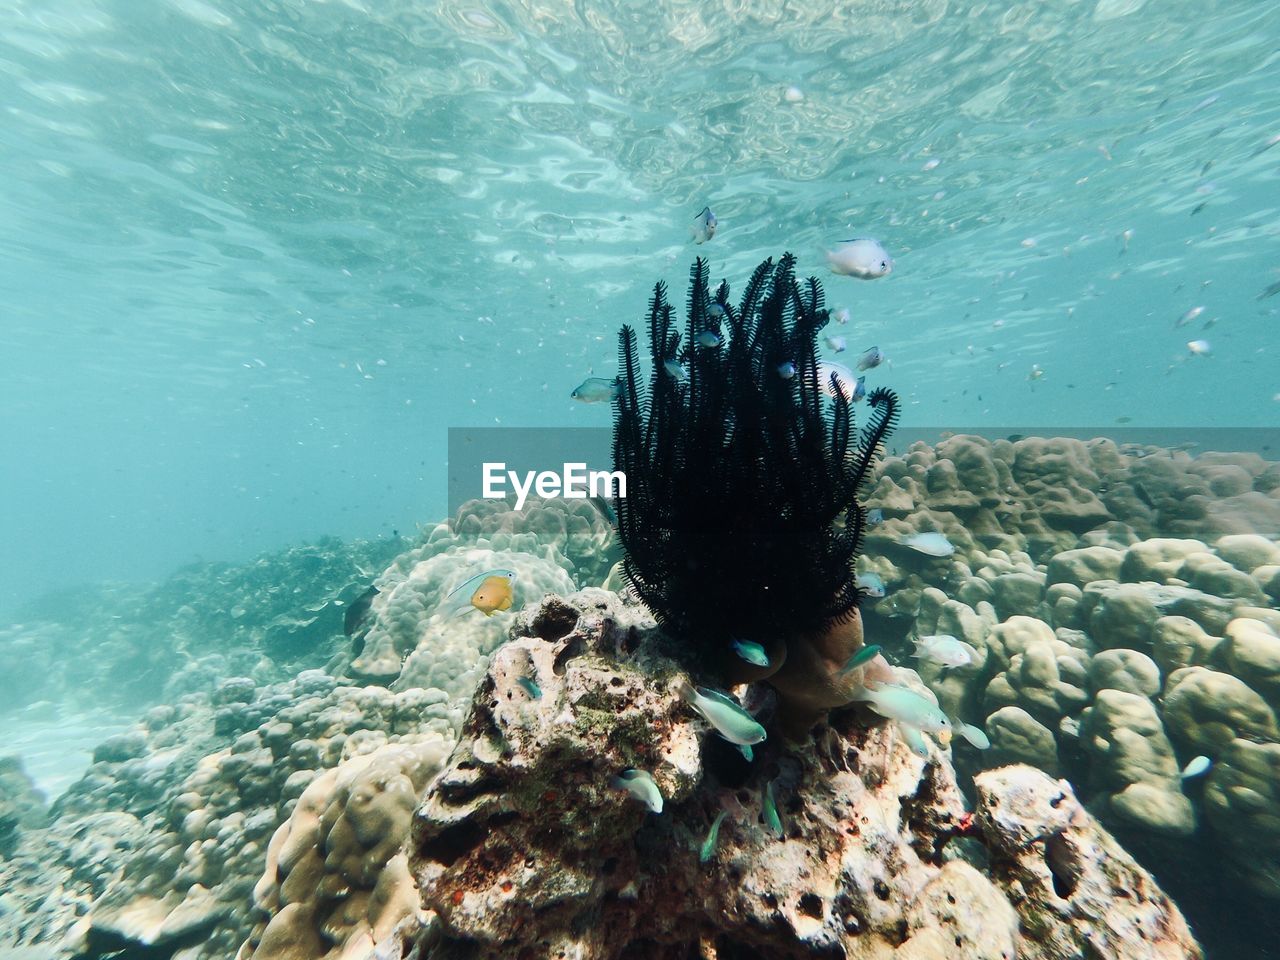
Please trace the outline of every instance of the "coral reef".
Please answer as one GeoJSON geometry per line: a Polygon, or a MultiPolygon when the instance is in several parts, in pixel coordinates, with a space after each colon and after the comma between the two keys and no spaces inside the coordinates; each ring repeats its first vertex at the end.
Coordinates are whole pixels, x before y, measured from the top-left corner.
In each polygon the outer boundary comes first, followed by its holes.
{"type": "Polygon", "coordinates": [[[414,818],[409,860],[430,918],[391,938],[388,954],[415,947],[423,957],[512,958],[558,956],[593,958],[718,956],[955,958],[1076,957],[1091,947],[1110,958],[1195,958],[1200,954],[1175,906],[1077,802],[1069,786],[1023,766],[980,776],[977,810],[968,812],[944,754],[917,755],[883,723],[870,723],[846,711],[803,746],[761,751],[748,766],[704,730],[674,691],[681,671],[645,613],[602,591],[586,591],[565,599],[550,598],[518,620],[514,639],[495,656],[445,772],[431,785],[414,818]],[[653,815],[610,781],[618,769],[648,770],[666,799],[662,815],[653,815]],[[783,832],[775,836],[763,806],[767,783],[776,791],[783,832]],[[542,697],[532,700],[517,680],[536,674],[542,697]],[[714,847],[704,838],[720,812],[728,812],[714,847]]]}
{"type": "Polygon", "coordinates": [[[919,444],[884,461],[866,506],[882,508],[887,522],[868,533],[864,565],[885,580],[887,598],[863,607],[865,629],[893,654],[905,655],[912,637],[950,632],[978,650],[978,661],[957,671],[922,664],[920,673],[949,711],[986,729],[993,746],[986,753],[960,750],[956,758],[965,772],[1019,761],[1071,778],[1094,813],[1118,828],[1173,840],[1208,828],[1207,842],[1226,855],[1258,894],[1280,898],[1280,841],[1270,787],[1257,788],[1271,745],[1280,743],[1275,679],[1280,670],[1279,549],[1268,508],[1249,514],[1258,498],[1280,498],[1280,468],[1251,455],[1190,455],[1153,448],[1122,448],[1107,440],[1024,439],[1014,442],[956,435],[932,448],[919,444]],[[958,547],[953,557],[922,563],[898,547],[906,536],[924,530],[942,530],[958,547]],[[1181,768],[1198,754],[1213,761],[1202,788],[1182,783],[1181,768]],[[1271,536],[1242,532],[1241,516],[1271,536]]]}
{"type": "MultiPolygon", "coordinates": [[[[377,687],[345,687],[319,671],[308,671],[288,683],[257,687],[247,678],[225,680],[211,698],[152,708],[137,729],[103,743],[86,775],[52,806],[47,829],[23,831],[12,857],[0,865],[0,942],[60,942],[88,956],[124,949],[187,949],[192,957],[230,957],[274,901],[266,890],[258,907],[252,895],[275,831],[297,812],[302,796],[343,796],[340,812],[359,812],[355,795],[371,781],[356,775],[362,762],[379,774],[401,753],[418,759],[409,781],[419,784],[452,745],[466,701],[451,702],[441,690],[414,690],[396,693],[377,687]]],[[[352,858],[381,856],[360,847],[367,832],[359,832],[332,864],[345,877],[352,858]]],[[[351,836],[352,825],[335,834],[351,836]]]]}
{"type": "MultiPolygon", "coordinates": [[[[0,630],[7,707],[73,692],[132,703],[141,720],[98,744],[84,777],[47,808],[17,766],[0,761],[0,945],[42,953],[226,958],[416,956],[674,956],[1021,957],[1198,957],[1178,913],[1110,833],[1168,878],[1213,868],[1224,899],[1280,898],[1280,525],[1280,468],[1249,455],[1202,455],[1094,441],[957,437],[886,458],[863,502],[886,519],[867,531],[855,568],[884,580],[885,598],[860,597],[857,617],[788,641],[785,667],[740,697],[771,733],[749,762],[679,698],[689,643],[665,634],[623,588],[607,521],[583,504],[532,503],[525,516],[488,502],[414,542],[303,548],[242,567],[193,567],[160,589],[112,588],[32,607],[23,624],[0,630]],[[851,696],[832,668],[866,636],[898,667],[875,661],[876,675],[927,695],[952,717],[984,728],[992,746],[909,744],[901,729],[855,703],[791,744],[771,735],[797,702],[807,722],[851,696]],[[438,616],[450,587],[485,566],[518,569],[519,599],[511,613],[438,616]],[[957,667],[911,658],[914,639],[941,633],[966,641],[975,657],[957,667]],[[612,783],[627,768],[647,771],[666,800],[659,816],[612,783]],[[946,535],[955,553],[927,557],[902,542],[925,531],[946,535]],[[764,801],[770,783],[782,825],[779,840],[764,801]],[[721,812],[718,842],[698,856],[721,812]],[[973,775],[973,808],[959,792],[973,775]]],[[[1204,932],[1217,922],[1198,894],[1180,902],[1204,932]]],[[[1222,956],[1247,955],[1235,942],[1263,924],[1239,924],[1222,956]]]]}
{"type": "Polygon", "coordinates": [[[46,802],[44,797],[24,770],[18,757],[0,757],[0,857],[9,857],[14,853],[21,830],[42,827],[46,821],[46,802]]]}
{"type": "Polygon", "coordinates": [[[486,665],[485,656],[503,642],[512,613],[486,617],[473,610],[460,617],[450,615],[442,604],[449,592],[478,571],[505,567],[515,572],[517,603],[538,599],[546,592],[571,592],[575,587],[567,572],[553,560],[530,554],[458,545],[437,553],[432,543],[404,554],[374,583],[379,591],[370,604],[366,630],[358,637],[359,651],[345,671],[360,681],[392,684],[401,689],[430,685],[464,697],[474,688],[486,665]]]}
{"type": "Polygon", "coordinates": [[[243,565],[212,563],[189,566],[155,587],[108,585],[62,592],[27,605],[18,623],[0,628],[1,712],[43,700],[59,701],[66,697],[125,707],[135,714],[140,704],[172,703],[188,693],[212,690],[224,677],[248,675],[261,684],[285,680],[305,669],[323,667],[340,647],[345,609],[407,544],[399,538],[346,543],[329,537],[314,544],[265,555],[243,565]]]}

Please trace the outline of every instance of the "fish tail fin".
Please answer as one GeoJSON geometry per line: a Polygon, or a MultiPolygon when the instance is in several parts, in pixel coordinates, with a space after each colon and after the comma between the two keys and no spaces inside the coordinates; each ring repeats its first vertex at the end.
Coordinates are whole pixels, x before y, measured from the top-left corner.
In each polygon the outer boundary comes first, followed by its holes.
{"type": "Polygon", "coordinates": [[[697,693],[687,679],[682,679],[679,684],[676,691],[678,696],[689,705],[695,705],[697,698],[697,693]]]}

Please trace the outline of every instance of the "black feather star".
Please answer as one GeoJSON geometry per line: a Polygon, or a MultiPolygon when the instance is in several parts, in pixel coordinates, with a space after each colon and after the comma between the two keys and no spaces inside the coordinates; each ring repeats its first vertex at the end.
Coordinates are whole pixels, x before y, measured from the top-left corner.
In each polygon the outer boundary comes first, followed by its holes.
{"type": "Polygon", "coordinates": [[[818,280],[796,281],[792,254],[757,266],[737,307],[730,304],[726,282],[711,296],[706,261],[699,258],[692,268],[685,329],[676,329],[664,284],[658,283],[649,306],[648,329],[653,368],[646,379],[641,370],[635,330],[625,325],[620,332],[620,387],[615,404],[613,466],[627,475],[627,496],[617,504],[626,579],[667,632],[681,640],[706,669],[717,669],[736,638],[765,643],[822,630],[854,613],[860,598],[853,569],[864,528],[864,513],[857,500],[871,466],[898,417],[898,397],[883,387],[866,395],[872,413],[859,436],[855,431],[852,402],[835,373],[820,381],[816,338],[829,319],[818,280]]]}

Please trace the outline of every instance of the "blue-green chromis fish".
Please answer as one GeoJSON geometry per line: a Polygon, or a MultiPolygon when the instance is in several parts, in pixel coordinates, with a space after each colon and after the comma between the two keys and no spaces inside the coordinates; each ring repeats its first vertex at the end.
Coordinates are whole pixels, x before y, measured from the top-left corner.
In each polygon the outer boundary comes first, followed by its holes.
{"type": "Polygon", "coordinates": [[[867,597],[874,599],[886,597],[887,589],[881,576],[874,572],[866,572],[857,575],[856,580],[857,585],[867,597]]]}
{"type": "Polygon", "coordinates": [[[863,687],[853,699],[867,702],[875,712],[884,717],[938,736],[946,742],[950,740],[951,728],[950,721],[938,706],[925,697],[904,687],[885,684],[870,688],[863,687]]]}
{"type": "Polygon", "coordinates": [[[854,654],[850,658],[840,670],[840,674],[846,674],[864,665],[881,653],[882,646],[875,644],[865,646],[854,654]]]}
{"type": "Polygon", "coordinates": [[[988,749],[991,744],[989,739],[984,730],[979,727],[963,722],[953,718],[952,722],[956,733],[976,748],[980,750],[988,749]]]}
{"type": "Polygon", "coordinates": [[[618,396],[620,389],[619,381],[593,377],[585,380],[571,392],[571,398],[584,403],[599,403],[610,402],[618,396]]]}
{"type": "Polygon", "coordinates": [[[612,779],[611,784],[614,788],[625,790],[648,807],[653,813],[661,813],[663,809],[663,797],[649,772],[632,768],[624,771],[612,779]]]}
{"type": "Polygon", "coordinates": [[[762,803],[762,812],[765,824],[768,830],[779,840],[783,839],[784,833],[783,828],[777,808],[774,794],[773,781],[769,781],[764,788],[762,803]]]}
{"type": "Polygon", "coordinates": [[[1201,755],[1191,759],[1181,773],[1181,779],[1185,781],[1191,779],[1198,777],[1206,773],[1210,769],[1212,762],[1207,756],[1201,755]]]}
{"type": "Polygon", "coordinates": [[[751,641],[734,639],[732,645],[735,652],[743,660],[754,665],[766,668],[770,666],[770,661],[762,645],[751,641]]]}
{"type": "Polygon", "coordinates": [[[717,692],[700,688],[696,690],[686,681],[682,681],[677,692],[685,702],[711,724],[721,736],[733,743],[749,745],[763,742],[767,735],[765,729],[733,699],[717,692]]]}
{"type": "Polygon", "coordinates": [[[898,727],[905,742],[914,754],[926,760],[929,756],[929,749],[921,730],[915,727],[899,722],[898,727]]]}
{"type": "Polygon", "coordinates": [[[536,700],[541,699],[542,693],[540,688],[534,680],[528,677],[520,677],[516,680],[519,685],[532,699],[536,700]]]}
{"type": "Polygon", "coordinates": [[[727,810],[722,810],[716,817],[700,850],[699,859],[701,863],[706,864],[713,855],[716,846],[721,825],[727,814],[727,810]]]}

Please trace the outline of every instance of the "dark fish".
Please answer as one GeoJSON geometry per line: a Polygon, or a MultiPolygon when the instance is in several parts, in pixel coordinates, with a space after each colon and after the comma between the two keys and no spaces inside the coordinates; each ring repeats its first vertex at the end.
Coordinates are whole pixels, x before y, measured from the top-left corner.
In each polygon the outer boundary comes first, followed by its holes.
{"type": "Polygon", "coordinates": [[[1260,300],[1269,298],[1278,294],[1280,294],[1280,281],[1276,281],[1267,287],[1258,295],[1256,299],[1260,300]]]}
{"type": "Polygon", "coordinates": [[[344,617],[344,632],[346,636],[353,637],[360,631],[369,612],[373,598],[380,593],[377,587],[371,585],[358,597],[347,606],[344,617]]]}
{"type": "Polygon", "coordinates": [[[1015,433],[1007,436],[1007,440],[1012,442],[1016,442],[1021,440],[1025,438],[1025,435],[1015,433]]]}
{"type": "Polygon", "coordinates": [[[593,496],[588,498],[591,504],[609,524],[616,527],[617,523],[617,514],[608,498],[600,496],[593,496]]]}

